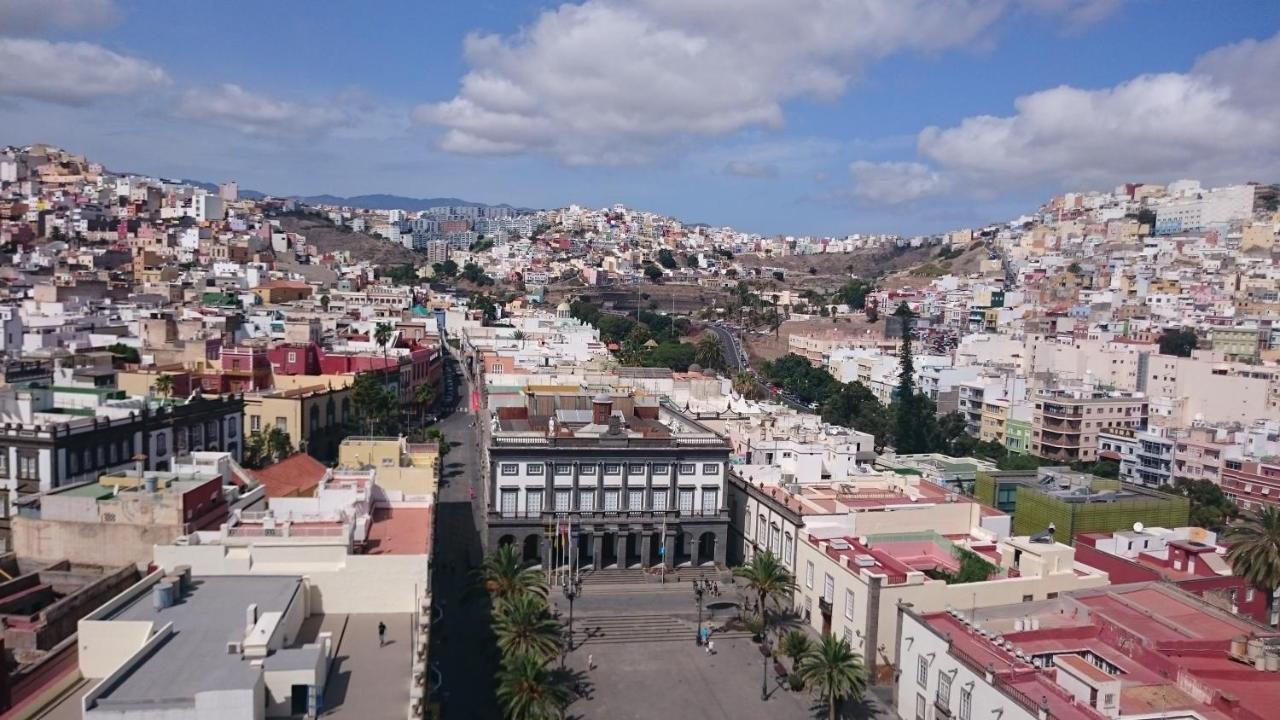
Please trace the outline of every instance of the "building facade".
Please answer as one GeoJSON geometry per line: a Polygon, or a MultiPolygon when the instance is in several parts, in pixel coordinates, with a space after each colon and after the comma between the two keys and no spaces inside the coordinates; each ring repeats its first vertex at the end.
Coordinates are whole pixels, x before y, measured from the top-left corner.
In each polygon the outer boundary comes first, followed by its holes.
{"type": "Polygon", "coordinates": [[[723,437],[650,396],[543,392],[530,390],[524,407],[498,408],[488,445],[488,548],[517,543],[526,562],[545,566],[569,561],[582,568],[674,566],[725,563],[728,526],[725,489],[730,447],[723,437]]]}

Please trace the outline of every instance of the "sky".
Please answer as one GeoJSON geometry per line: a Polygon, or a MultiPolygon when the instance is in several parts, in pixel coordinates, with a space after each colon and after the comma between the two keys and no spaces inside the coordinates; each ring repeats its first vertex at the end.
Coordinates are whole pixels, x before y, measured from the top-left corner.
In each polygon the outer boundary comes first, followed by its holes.
{"type": "Polygon", "coordinates": [[[626,205],[694,221],[770,234],[927,233],[1004,221],[1033,210],[1056,193],[1192,177],[1208,184],[1280,180],[1280,3],[1237,0],[579,0],[558,4],[522,0],[317,2],[224,0],[211,4],[133,0],[0,0],[0,145],[46,142],[86,155],[113,170],[221,181],[280,195],[387,193],[539,207],[626,205]]]}

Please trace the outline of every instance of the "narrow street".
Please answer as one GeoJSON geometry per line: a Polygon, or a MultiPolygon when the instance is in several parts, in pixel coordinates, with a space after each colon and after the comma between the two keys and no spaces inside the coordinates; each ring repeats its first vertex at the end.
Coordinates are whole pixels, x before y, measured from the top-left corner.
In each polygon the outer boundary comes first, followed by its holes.
{"type": "MultiPolygon", "coordinates": [[[[430,657],[442,683],[430,700],[440,705],[443,717],[452,720],[488,720],[499,718],[494,691],[497,654],[488,624],[489,608],[486,596],[472,585],[470,572],[482,558],[481,531],[483,519],[483,483],[479,482],[481,455],[477,442],[482,430],[471,425],[477,417],[471,406],[471,385],[464,380],[455,384],[456,410],[437,423],[451,449],[442,460],[443,468],[437,511],[433,580],[437,623],[433,629],[430,657]],[[473,501],[469,495],[472,489],[477,493],[473,501]]],[[[458,367],[451,358],[445,370],[453,373],[458,367]]]]}

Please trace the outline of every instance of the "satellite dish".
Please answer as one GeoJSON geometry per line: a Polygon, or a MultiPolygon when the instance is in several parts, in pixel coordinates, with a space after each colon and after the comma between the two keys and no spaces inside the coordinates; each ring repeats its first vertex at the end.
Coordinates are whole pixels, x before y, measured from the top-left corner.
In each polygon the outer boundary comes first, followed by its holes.
{"type": "Polygon", "coordinates": [[[1144,524],[1140,521],[1136,521],[1133,525],[1133,531],[1136,533],[1142,533],[1144,529],[1144,524]]]}

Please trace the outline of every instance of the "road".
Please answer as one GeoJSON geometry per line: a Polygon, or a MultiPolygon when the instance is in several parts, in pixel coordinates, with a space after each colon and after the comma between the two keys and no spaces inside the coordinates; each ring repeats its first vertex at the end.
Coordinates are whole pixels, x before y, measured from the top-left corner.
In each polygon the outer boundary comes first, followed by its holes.
{"type": "MultiPolygon", "coordinates": [[[[711,324],[710,328],[717,336],[723,348],[726,362],[734,374],[745,370],[751,373],[763,392],[767,395],[773,395],[770,386],[758,377],[755,372],[750,368],[746,357],[736,334],[721,324],[711,324]]],[[[808,413],[813,412],[811,408],[799,398],[784,391],[774,396],[775,399],[800,412],[808,413]]]]}
{"type": "MultiPolygon", "coordinates": [[[[438,425],[450,449],[442,461],[444,467],[437,509],[433,564],[433,591],[438,620],[432,632],[431,663],[440,672],[441,686],[431,699],[440,704],[444,718],[465,720],[499,718],[493,679],[497,669],[497,652],[489,625],[489,604],[486,596],[476,591],[470,581],[470,569],[478,565],[483,555],[480,532],[483,527],[484,487],[479,480],[481,455],[478,443],[482,429],[471,426],[476,417],[470,406],[471,384],[464,379],[451,394],[461,409],[443,418],[438,425]]],[[[445,371],[453,372],[457,366],[450,355],[445,371]]]]}

